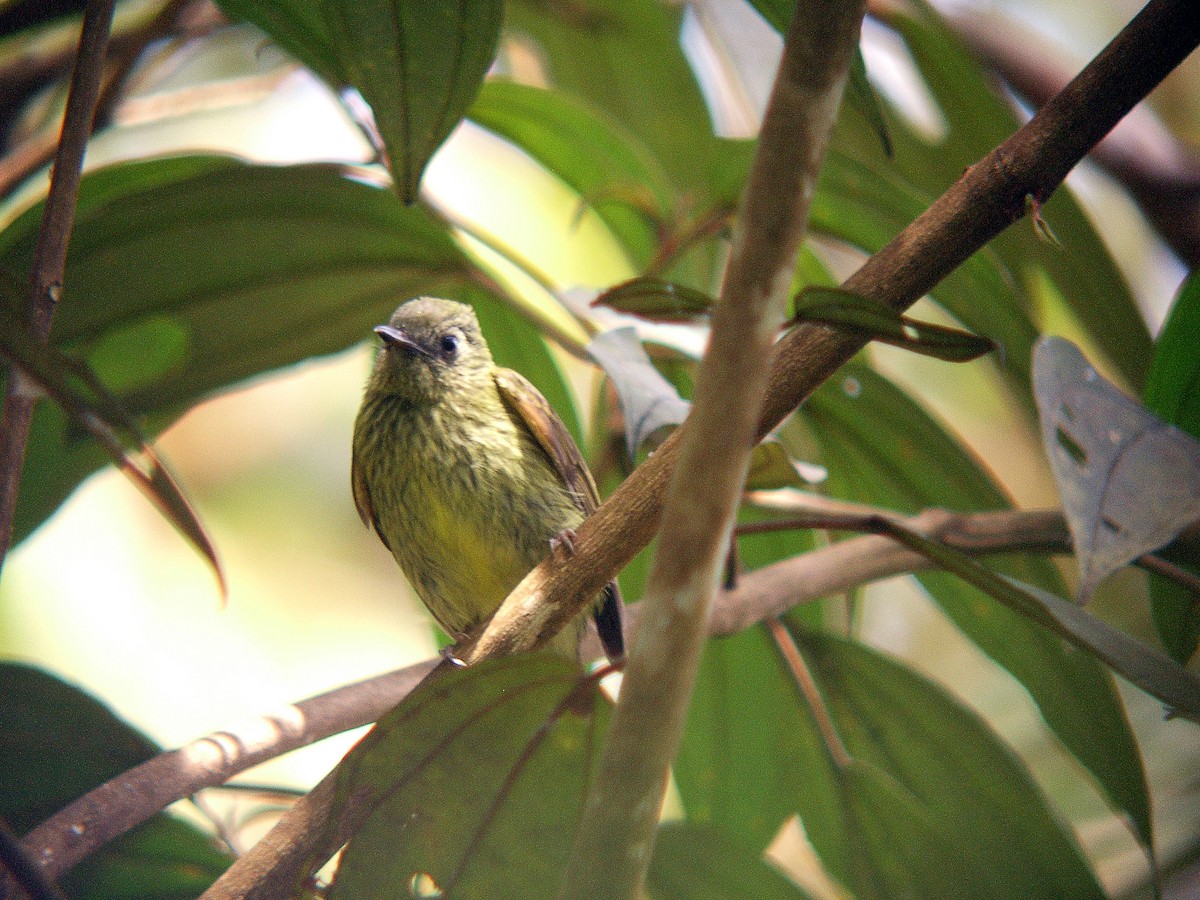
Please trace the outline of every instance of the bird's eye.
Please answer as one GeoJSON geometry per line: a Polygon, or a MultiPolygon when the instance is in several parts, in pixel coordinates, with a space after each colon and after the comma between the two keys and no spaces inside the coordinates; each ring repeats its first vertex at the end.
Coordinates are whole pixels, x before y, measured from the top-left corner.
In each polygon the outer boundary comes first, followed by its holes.
{"type": "Polygon", "coordinates": [[[459,337],[451,332],[442,336],[440,343],[440,348],[443,355],[449,358],[457,354],[459,347],[459,337]]]}

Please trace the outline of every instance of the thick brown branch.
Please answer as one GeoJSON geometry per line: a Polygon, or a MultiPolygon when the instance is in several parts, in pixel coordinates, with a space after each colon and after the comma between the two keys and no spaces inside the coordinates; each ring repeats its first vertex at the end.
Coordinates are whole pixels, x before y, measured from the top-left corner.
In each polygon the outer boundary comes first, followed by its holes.
{"type": "MultiPolygon", "coordinates": [[[[1177,139],[1148,107],[1135,108],[1090,154],[1093,160],[1124,184],[1160,235],[1185,262],[1193,268],[1200,265],[1200,151],[1177,139]]],[[[1061,47],[1000,14],[975,9],[950,13],[949,21],[962,38],[1020,94],[1036,107],[1047,103],[1070,79],[1061,47]]]]}

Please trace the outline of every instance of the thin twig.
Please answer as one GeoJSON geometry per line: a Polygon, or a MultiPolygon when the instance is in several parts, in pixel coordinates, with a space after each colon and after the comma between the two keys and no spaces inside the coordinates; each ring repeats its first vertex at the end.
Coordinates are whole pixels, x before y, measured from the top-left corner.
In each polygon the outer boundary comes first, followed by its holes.
{"type": "MultiPolygon", "coordinates": [[[[68,246],[73,223],[82,164],[102,77],[103,64],[115,0],[91,0],[86,7],[78,52],[67,99],[66,110],[38,241],[36,245],[31,280],[28,320],[37,339],[46,343],[62,287],[68,246]]],[[[17,497],[36,394],[15,367],[9,373],[6,398],[0,424],[0,570],[11,545],[17,497]]]]}
{"type": "Polygon", "coordinates": [[[765,620],[765,624],[815,722],[824,744],[834,764],[839,768],[845,768],[852,764],[852,758],[838,732],[812,673],[786,627],[775,616],[765,620]]]}

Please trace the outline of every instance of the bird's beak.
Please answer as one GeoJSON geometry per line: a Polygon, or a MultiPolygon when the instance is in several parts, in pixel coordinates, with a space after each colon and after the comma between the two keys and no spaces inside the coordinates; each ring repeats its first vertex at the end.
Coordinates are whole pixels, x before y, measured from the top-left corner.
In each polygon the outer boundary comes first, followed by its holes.
{"type": "Polygon", "coordinates": [[[428,351],[403,331],[390,325],[378,325],[373,330],[382,340],[386,347],[397,347],[422,356],[431,356],[428,351]]]}

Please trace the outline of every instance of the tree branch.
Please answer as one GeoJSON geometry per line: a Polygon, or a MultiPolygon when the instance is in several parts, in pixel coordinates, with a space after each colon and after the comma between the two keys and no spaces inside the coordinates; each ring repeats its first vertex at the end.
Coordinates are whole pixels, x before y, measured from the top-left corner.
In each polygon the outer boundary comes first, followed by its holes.
{"type": "MultiPolygon", "coordinates": [[[[903,311],[977,250],[1024,214],[1027,194],[1045,200],[1082,156],[1200,42],[1200,5],[1191,0],[1152,0],[1066,88],[1008,140],[972,168],[934,204],[849,279],[846,286],[903,311]]],[[[476,655],[496,655],[530,647],[527,635],[547,636],[573,618],[653,536],[661,518],[663,502],[685,428],[672,435],[577,531],[574,557],[567,564],[551,557],[530,572],[494,617],[488,645],[476,655]]],[[[765,435],[864,344],[862,337],[807,323],[794,329],[776,345],[758,434],[765,435]]],[[[251,890],[306,849],[268,840],[248,853],[213,896],[253,896],[251,890]],[[264,876],[253,881],[242,877],[252,869],[264,876]]],[[[296,841],[316,840],[320,837],[291,830],[296,841]]],[[[304,810],[309,818],[321,816],[316,801],[304,810]]]]}
{"type": "MultiPolygon", "coordinates": [[[[34,335],[45,344],[61,291],[83,160],[102,78],[103,64],[115,0],[90,0],[85,11],[77,58],[68,93],[66,110],[32,268],[28,317],[34,335]]],[[[10,366],[5,402],[0,422],[0,569],[10,546],[20,480],[36,394],[20,371],[10,366]]]]}
{"type": "MultiPolygon", "coordinates": [[[[162,754],[122,774],[81,797],[30,832],[22,841],[29,857],[39,860],[49,876],[58,878],[96,850],[178,800],[219,785],[254,766],[337,733],[371,723],[403,700],[439,662],[430,660],[307,699],[241,727],[218,732],[162,754]]],[[[718,593],[708,625],[709,636],[731,636],[794,607],[878,580],[933,568],[928,559],[884,536],[868,535],[845,540],[741,575],[735,589],[718,593]]],[[[898,521],[905,527],[973,555],[1012,552],[1069,553],[1070,539],[1062,514],[1056,511],[1005,511],[965,514],[933,509],[898,521]]],[[[823,513],[866,517],[889,515],[885,510],[823,500],[816,508],[823,513]]],[[[641,618],[640,602],[627,607],[626,630],[632,636],[641,618]]],[[[583,648],[584,658],[598,658],[603,650],[593,634],[583,648]]]]}
{"type": "MultiPolygon", "coordinates": [[[[1135,108],[1089,155],[1125,186],[1154,227],[1172,249],[1192,268],[1200,266],[1200,152],[1176,138],[1149,107],[1135,108]]],[[[1034,106],[1044,105],[1069,81],[1070,73],[1064,64],[1063,48],[1000,13],[974,8],[969,11],[951,9],[946,12],[948,23],[981,58],[1034,106]]]]}
{"type": "Polygon", "coordinates": [[[786,313],[795,262],[805,231],[814,189],[859,38],[866,0],[799,0],[794,11],[735,226],[730,260],[718,302],[713,310],[710,343],[697,373],[694,406],[681,432],[678,464],[669,486],[659,541],[641,607],[642,619],[625,666],[620,694],[595,778],[590,787],[559,896],[563,898],[630,897],[639,895],[650,860],[669,768],[680,743],[711,610],[742,493],[769,373],[769,355],[786,313]]]}

